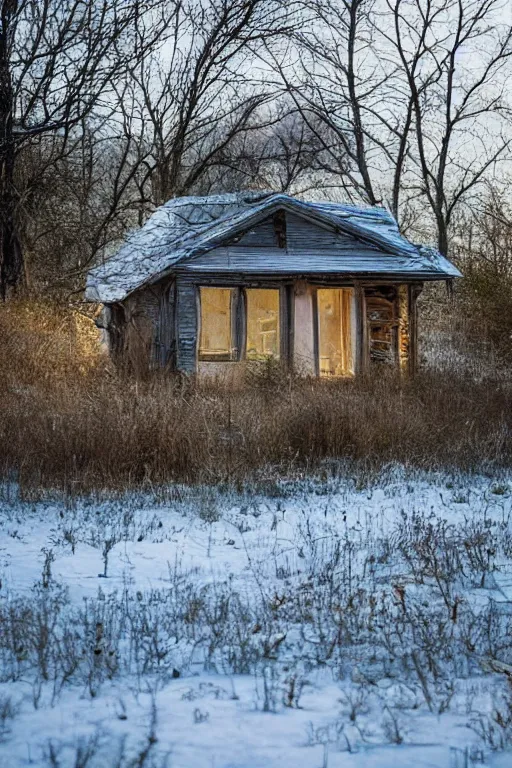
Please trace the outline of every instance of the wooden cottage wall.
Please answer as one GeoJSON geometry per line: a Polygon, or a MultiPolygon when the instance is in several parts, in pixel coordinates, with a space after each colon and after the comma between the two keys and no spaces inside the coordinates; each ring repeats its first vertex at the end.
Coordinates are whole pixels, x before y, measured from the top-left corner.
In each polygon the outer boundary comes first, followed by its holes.
{"type": "Polygon", "coordinates": [[[120,364],[128,366],[136,375],[142,375],[153,367],[164,367],[171,364],[174,350],[174,285],[168,281],[164,284],[149,286],[133,293],[123,302],[112,307],[109,334],[113,356],[120,364]]]}
{"type": "MultiPolygon", "coordinates": [[[[198,371],[197,355],[200,311],[197,284],[189,276],[181,275],[174,282],[151,286],[137,292],[128,298],[113,316],[118,318],[116,347],[135,373],[142,373],[152,367],[170,367],[190,374],[198,371]]],[[[360,286],[356,280],[351,308],[352,348],[355,372],[363,372],[376,356],[372,355],[374,315],[377,308],[376,300],[384,302],[383,306],[393,306],[393,317],[378,323],[379,328],[388,326],[393,339],[388,355],[380,354],[378,359],[391,364],[396,363],[403,372],[413,372],[415,367],[416,349],[416,298],[420,289],[415,285],[360,286]]],[[[298,280],[289,289],[291,304],[283,319],[289,316],[291,324],[291,363],[298,374],[313,375],[318,372],[316,326],[316,287],[305,280],[298,280]]],[[[288,343],[281,343],[285,356],[288,343]]],[[[282,302],[288,293],[283,293],[282,302]]]]}
{"type": "Polygon", "coordinates": [[[294,310],[293,315],[294,319],[293,336],[293,364],[295,372],[302,375],[315,375],[317,366],[315,350],[314,327],[314,301],[313,288],[304,281],[296,281],[294,288],[294,310]]]}
{"type": "Polygon", "coordinates": [[[409,359],[408,372],[413,375],[416,371],[418,366],[418,325],[417,300],[423,289],[423,283],[413,283],[408,286],[408,320],[409,342],[409,359]]]}
{"type": "MultiPolygon", "coordinates": [[[[174,368],[190,374],[197,371],[197,351],[199,327],[199,302],[196,282],[183,275],[176,280],[148,287],[133,294],[123,303],[111,307],[111,322],[108,330],[112,355],[139,374],[153,367],[174,368]]],[[[393,316],[387,322],[377,323],[380,327],[388,325],[394,337],[390,353],[382,362],[397,363],[403,372],[415,372],[417,350],[416,337],[416,299],[421,289],[421,284],[386,286],[362,286],[356,280],[351,307],[352,349],[356,373],[365,371],[375,357],[371,352],[376,299],[394,307],[393,316]]],[[[291,302],[288,311],[283,314],[283,320],[289,316],[291,324],[291,363],[298,374],[313,375],[318,372],[316,328],[316,286],[305,280],[298,280],[283,293],[282,302],[289,294],[291,302]]],[[[288,339],[282,346],[283,354],[288,347],[288,339]]],[[[239,276],[237,281],[243,283],[243,277],[239,276]]],[[[283,325],[283,336],[288,337],[283,325]]]]}
{"type": "Polygon", "coordinates": [[[162,284],[159,293],[159,306],[157,324],[155,329],[154,342],[152,361],[157,367],[168,367],[173,368],[175,364],[175,335],[174,322],[175,300],[176,288],[174,279],[170,284],[162,284]]]}
{"type": "Polygon", "coordinates": [[[180,265],[180,270],[189,274],[266,274],[273,278],[288,273],[338,275],[349,272],[356,267],[358,271],[373,271],[386,257],[379,249],[350,235],[319,226],[298,216],[286,213],[285,224],[270,219],[262,222],[229,242],[197,255],[180,265]],[[276,226],[283,227],[280,240],[276,231],[276,226]]]}
{"type": "Polygon", "coordinates": [[[240,248],[245,248],[278,247],[278,241],[274,226],[273,218],[269,217],[234,240],[234,244],[240,248]]]}
{"type": "Polygon", "coordinates": [[[141,289],[128,297],[120,306],[117,313],[118,337],[118,358],[122,365],[126,365],[137,375],[142,375],[148,371],[150,367],[155,329],[157,323],[159,303],[158,296],[146,289],[141,289]]]}
{"type": "Polygon", "coordinates": [[[176,284],[176,305],[175,316],[176,338],[176,368],[185,373],[195,373],[197,366],[198,324],[199,310],[196,285],[183,277],[178,277],[176,284]]]}

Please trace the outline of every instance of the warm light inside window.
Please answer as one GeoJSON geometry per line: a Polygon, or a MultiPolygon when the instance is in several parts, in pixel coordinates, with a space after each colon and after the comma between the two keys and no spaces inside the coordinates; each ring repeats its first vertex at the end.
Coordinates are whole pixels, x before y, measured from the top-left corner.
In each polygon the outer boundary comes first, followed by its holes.
{"type": "Polygon", "coordinates": [[[318,310],[319,344],[319,367],[321,376],[340,376],[353,374],[353,364],[351,328],[352,289],[336,288],[318,289],[317,296],[318,310]]]}
{"type": "Polygon", "coordinates": [[[232,332],[232,306],[233,290],[228,288],[206,287],[201,287],[200,291],[201,311],[201,325],[199,359],[206,360],[231,360],[233,355],[232,332]]]}
{"type": "Polygon", "coordinates": [[[248,289],[246,293],[247,303],[247,340],[246,355],[248,360],[259,360],[271,357],[279,358],[280,350],[280,344],[279,289],[248,289]]]}

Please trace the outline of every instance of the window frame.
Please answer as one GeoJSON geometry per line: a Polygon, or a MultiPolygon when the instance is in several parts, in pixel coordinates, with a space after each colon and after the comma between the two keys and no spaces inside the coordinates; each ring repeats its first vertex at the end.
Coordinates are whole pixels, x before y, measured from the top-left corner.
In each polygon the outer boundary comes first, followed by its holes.
{"type": "Polygon", "coordinates": [[[197,350],[196,355],[198,363],[209,362],[229,363],[246,361],[247,333],[247,291],[251,289],[264,289],[279,290],[279,357],[274,359],[280,362],[291,362],[293,325],[293,284],[271,282],[251,282],[240,284],[225,283],[216,281],[211,283],[207,281],[196,282],[197,296],[197,350]],[[201,293],[202,288],[216,288],[232,290],[231,315],[231,354],[218,356],[201,353],[200,345],[202,320],[201,293]]]}
{"type": "Polygon", "coordinates": [[[198,321],[197,344],[197,362],[236,362],[239,357],[239,347],[237,343],[237,335],[236,330],[239,299],[239,289],[233,286],[219,285],[198,285],[198,321]],[[201,294],[201,289],[212,289],[229,290],[231,294],[230,307],[230,351],[222,354],[209,354],[201,351],[201,340],[203,321],[201,294]]]}

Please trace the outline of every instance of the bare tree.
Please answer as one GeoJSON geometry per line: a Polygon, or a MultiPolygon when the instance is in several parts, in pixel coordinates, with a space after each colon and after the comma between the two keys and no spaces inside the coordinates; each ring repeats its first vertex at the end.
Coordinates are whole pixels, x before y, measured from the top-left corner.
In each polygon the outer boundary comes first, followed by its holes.
{"type": "Polygon", "coordinates": [[[157,54],[147,54],[133,70],[133,77],[138,87],[145,115],[145,140],[151,150],[146,162],[146,180],[151,186],[153,203],[157,205],[176,195],[182,195],[201,187],[209,169],[220,164],[224,153],[236,137],[249,134],[270,121],[263,106],[271,103],[275,96],[275,88],[254,71],[262,45],[270,45],[292,29],[295,17],[290,4],[274,0],[207,0],[199,4],[195,0],[184,0],[174,19],[172,44],[157,54]]]}
{"type": "Polygon", "coordinates": [[[20,150],[17,159],[15,181],[18,197],[18,225],[24,253],[25,270],[28,287],[47,293],[78,290],[82,283],[84,273],[99,255],[107,255],[111,247],[121,239],[126,229],[137,224],[141,214],[137,180],[143,158],[138,130],[139,121],[128,110],[125,96],[125,119],[121,125],[111,120],[89,118],[74,129],[66,139],[65,146],[59,134],[44,135],[36,142],[29,142],[20,150]]]}
{"type": "Polygon", "coordinates": [[[25,270],[38,288],[71,290],[80,286],[85,270],[99,257],[104,258],[128,228],[142,224],[155,207],[176,194],[213,192],[235,187],[271,186],[285,189],[309,166],[314,154],[310,139],[287,105],[277,103],[276,87],[255,70],[261,47],[279,43],[283,32],[291,32],[295,17],[288,3],[283,13],[280,0],[242,0],[219,2],[188,0],[183,3],[167,3],[165,21],[157,25],[159,5],[154,2],[152,15],[135,14],[121,50],[138,52],[133,61],[123,60],[118,76],[112,78],[92,107],[75,121],[68,120],[62,130],[45,130],[16,145],[15,185],[18,240],[24,248],[25,270]],[[155,45],[165,34],[165,45],[155,45]],[[153,25],[148,44],[148,23],[153,25]]]}
{"type": "Polygon", "coordinates": [[[19,196],[15,181],[17,161],[23,148],[49,134],[58,134],[63,148],[72,130],[95,110],[109,110],[107,96],[114,85],[136,61],[143,57],[161,41],[172,15],[173,0],[96,0],[90,3],[79,0],[0,0],[0,293],[3,297],[23,279],[24,263],[19,227],[19,196]],[[144,27],[144,38],[134,32],[144,27]]]}
{"type": "Polygon", "coordinates": [[[455,211],[451,225],[451,254],[461,263],[464,273],[464,279],[458,292],[456,308],[459,316],[465,318],[476,332],[492,340],[494,348],[508,365],[511,359],[512,317],[512,204],[510,198],[511,178],[504,174],[500,180],[484,181],[473,194],[471,204],[460,207],[455,211]]]}
{"type": "Polygon", "coordinates": [[[309,116],[309,122],[315,126],[313,131],[300,113],[288,99],[279,98],[270,105],[264,105],[263,109],[255,114],[250,129],[240,132],[224,147],[218,151],[201,181],[200,190],[204,192],[221,189],[263,189],[303,195],[315,190],[325,191],[330,181],[324,170],[324,146],[330,144],[324,124],[319,124],[314,115],[309,116]]]}
{"type": "Polygon", "coordinates": [[[106,91],[82,120],[66,124],[65,130],[44,132],[17,146],[15,181],[17,196],[18,231],[33,282],[46,290],[78,287],[92,261],[105,257],[128,228],[142,224],[155,207],[175,195],[208,193],[236,187],[272,187],[286,190],[300,174],[307,176],[315,154],[310,134],[288,105],[279,103],[275,86],[254,70],[261,46],[279,42],[283,31],[290,31],[295,19],[289,5],[283,15],[280,0],[239,0],[223,3],[191,1],[167,5],[165,46],[147,45],[148,16],[134,16],[128,43],[141,54],[108,84],[108,108],[105,104],[106,91]]]}
{"type": "Polygon", "coordinates": [[[452,250],[455,257],[464,265],[465,271],[485,272],[495,285],[501,280],[508,281],[512,280],[512,203],[510,197],[511,179],[505,174],[500,180],[485,181],[474,195],[470,204],[458,209],[452,222],[453,236],[452,250]]]}
{"type": "Polygon", "coordinates": [[[375,0],[314,0],[303,8],[303,23],[296,30],[286,54],[281,56],[271,55],[272,64],[301,114],[304,121],[323,148],[321,163],[326,176],[337,177],[339,186],[351,200],[359,199],[373,205],[382,201],[382,185],[375,181],[374,174],[377,169],[373,164],[383,147],[390,154],[383,137],[373,137],[370,116],[373,110],[380,118],[377,106],[381,97],[381,85],[388,80],[388,73],[378,72],[379,62],[369,58],[372,51],[372,27],[369,21],[375,0]]]}
{"type": "Polygon", "coordinates": [[[384,38],[396,48],[413,109],[415,136],[415,159],[418,164],[421,190],[428,202],[436,222],[439,250],[445,255],[449,248],[449,230],[453,214],[459,204],[484,178],[511,146],[510,123],[510,105],[507,100],[507,84],[512,56],[512,26],[507,19],[508,4],[500,0],[415,0],[406,4],[403,0],[387,0],[387,5],[393,16],[393,34],[384,33],[384,38]]]}
{"type": "Polygon", "coordinates": [[[371,204],[385,202],[404,226],[414,210],[430,211],[441,252],[447,253],[450,223],[455,210],[507,154],[511,144],[510,105],[507,101],[506,81],[510,71],[512,32],[506,16],[505,0],[339,0],[316,0],[308,5],[308,20],[294,36],[296,64],[290,64],[290,58],[272,56],[273,65],[306,120],[314,113],[339,140],[323,155],[332,174],[339,168],[339,185],[351,199],[360,199],[371,204]]]}

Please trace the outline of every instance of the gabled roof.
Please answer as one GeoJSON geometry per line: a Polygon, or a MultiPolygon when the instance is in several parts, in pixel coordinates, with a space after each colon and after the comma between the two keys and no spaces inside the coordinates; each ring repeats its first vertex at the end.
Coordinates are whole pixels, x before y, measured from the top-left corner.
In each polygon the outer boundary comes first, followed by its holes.
{"type": "MultiPolygon", "coordinates": [[[[382,252],[382,258],[373,259],[372,274],[385,275],[387,271],[396,274],[398,265],[390,263],[390,259],[397,258],[400,264],[399,273],[405,277],[424,279],[445,279],[460,276],[460,272],[435,249],[412,244],[400,234],[396,221],[383,207],[362,208],[350,205],[324,202],[316,203],[304,202],[284,194],[254,193],[249,192],[201,197],[182,197],[170,201],[156,210],[143,227],[130,235],[124,245],[112,257],[90,271],[87,281],[86,299],[108,303],[120,301],[141,286],[154,282],[195,256],[209,251],[248,229],[277,210],[283,209],[315,223],[356,237],[382,252]]],[[[357,267],[349,271],[357,273],[357,267]]]]}

